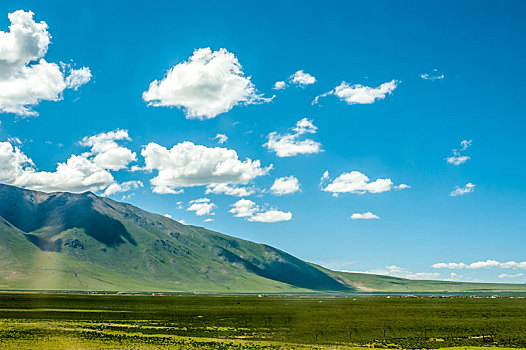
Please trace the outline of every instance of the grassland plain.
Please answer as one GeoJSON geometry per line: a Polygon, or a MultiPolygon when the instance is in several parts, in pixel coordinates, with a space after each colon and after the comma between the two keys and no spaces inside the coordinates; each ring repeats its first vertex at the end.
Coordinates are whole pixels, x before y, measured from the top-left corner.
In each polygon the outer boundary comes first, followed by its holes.
{"type": "Polygon", "coordinates": [[[468,347],[495,347],[526,348],[526,299],[519,297],[497,298],[434,298],[426,297],[412,298],[377,296],[324,296],[177,295],[167,296],[135,295],[87,295],[65,294],[0,293],[0,349],[97,349],[104,348],[153,349],[162,348],[185,349],[298,349],[315,348],[324,349],[365,347],[410,349],[458,347],[464,349],[468,347]]]}

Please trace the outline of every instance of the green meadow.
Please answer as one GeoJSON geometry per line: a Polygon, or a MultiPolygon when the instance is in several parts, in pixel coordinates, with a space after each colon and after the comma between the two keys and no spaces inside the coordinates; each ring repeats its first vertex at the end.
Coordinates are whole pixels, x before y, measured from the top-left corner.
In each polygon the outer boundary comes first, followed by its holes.
{"type": "Polygon", "coordinates": [[[526,299],[519,297],[494,298],[488,297],[433,298],[429,297],[407,298],[399,296],[330,296],[196,295],[178,295],[162,296],[140,295],[45,294],[29,293],[0,293],[0,348],[5,349],[181,349],[319,349],[376,348],[425,349],[490,347],[509,348],[526,348],[526,299]]]}

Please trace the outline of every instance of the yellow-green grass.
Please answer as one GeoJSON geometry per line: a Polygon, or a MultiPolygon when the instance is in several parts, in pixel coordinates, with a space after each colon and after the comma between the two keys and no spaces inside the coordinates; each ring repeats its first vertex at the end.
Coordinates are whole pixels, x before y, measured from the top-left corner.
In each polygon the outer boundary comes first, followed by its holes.
{"type": "MultiPolygon", "coordinates": [[[[242,339],[232,339],[185,337],[175,335],[134,333],[126,332],[126,325],[122,325],[122,330],[117,331],[105,329],[101,330],[93,329],[93,323],[71,322],[61,323],[57,322],[43,321],[34,322],[26,321],[0,320],[0,327],[2,334],[11,333],[11,337],[2,337],[0,343],[0,349],[104,349],[138,349],[151,350],[155,349],[216,350],[220,349],[227,350],[303,350],[314,349],[363,350],[378,348],[381,344],[372,344],[365,346],[334,344],[295,344],[272,341],[254,341],[242,339]]],[[[482,347],[470,346],[437,348],[437,350],[515,350],[522,348],[495,347],[491,346],[482,347]]]]}
{"type": "Polygon", "coordinates": [[[343,348],[370,347],[408,349],[437,349],[457,346],[461,349],[479,346],[490,347],[495,346],[519,348],[526,348],[526,298],[456,298],[452,299],[385,297],[335,297],[199,295],[150,296],[142,295],[91,295],[12,293],[0,293],[0,344],[5,348],[58,348],[52,344],[65,344],[63,348],[106,348],[132,347],[141,348],[222,349],[343,348]]]}

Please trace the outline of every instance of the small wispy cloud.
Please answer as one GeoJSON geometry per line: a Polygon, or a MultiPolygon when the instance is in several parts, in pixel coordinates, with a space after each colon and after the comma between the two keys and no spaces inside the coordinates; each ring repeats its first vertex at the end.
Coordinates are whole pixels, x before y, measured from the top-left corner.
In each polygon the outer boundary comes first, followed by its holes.
{"type": "Polygon", "coordinates": [[[453,152],[453,156],[447,157],[446,160],[449,164],[452,164],[457,166],[463,164],[468,161],[471,157],[464,155],[461,154],[470,147],[472,143],[472,140],[462,140],[461,143],[461,147],[457,149],[453,149],[452,152],[453,152]]]}
{"type": "Polygon", "coordinates": [[[350,218],[353,220],[363,220],[376,219],[380,219],[380,217],[376,215],[371,212],[367,212],[363,213],[353,213],[350,218]]]}
{"type": "Polygon", "coordinates": [[[301,140],[302,136],[306,134],[314,134],[317,132],[317,128],[309,118],[303,118],[297,122],[295,126],[287,133],[283,134],[279,134],[276,132],[272,132],[267,136],[268,140],[263,146],[270,150],[275,152],[278,157],[291,157],[300,154],[313,154],[322,152],[321,145],[320,143],[309,139],[305,139],[301,140]]]}
{"type": "Polygon", "coordinates": [[[384,83],[377,87],[371,87],[358,84],[351,85],[344,81],[332,90],[317,96],[315,98],[312,103],[313,105],[318,104],[320,98],[325,97],[330,95],[334,95],[338,97],[349,105],[360,104],[371,104],[379,100],[383,100],[388,95],[392,94],[400,82],[396,80],[392,80],[384,83]]]}
{"type": "Polygon", "coordinates": [[[212,193],[217,194],[225,194],[225,195],[241,197],[249,196],[255,193],[254,188],[245,186],[237,186],[226,184],[212,184],[207,186],[205,193],[206,194],[212,193]]]}
{"type": "Polygon", "coordinates": [[[459,196],[474,192],[475,188],[475,184],[471,183],[468,183],[462,187],[456,186],[454,190],[450,192],[450,196],[456,197],[454,196],[459,196]]]}
{"type": "Polygon", "coordinates": [[[232,208],[228,211],[236,217],[242,217],[251,222],[258,222],[271,223],[283,221],[288,221],[292,219],[292,212],[285,212],[275,209],[265,210],[258,205],[254,202],[243,198],[238,201],[232,205],[232,208]]]}
{"type": "Polygon", "coordinates": [[[284,81],[279,81],[275,82],[275,83],[273,87],[274,90],[282,90],[286,88],[287,86],[286,82],[284,81]]]}
{"type": "Polygon", "coordinates": [[[310,74],[303,71],[303,70],[299,70],[291,75],[288,79],[288,83],[284,81],[276,81],[273,87],[274,90],[282,90],[286,88],[290,85],[294,85],[298,87],[303,87],[314,84],[317,81],[315,77],[310,74]]]}
{"type": "Polygon", "coordinates": [[[226,134],[221,134],[219,133],[212,139],[214,140],[218,140],[216,141],[220,144],[222,144],[228,141],[228,136],[224,135],[226,134]]]}
{"type": "Polygon", "coordinates": [[[299,70],[289,77],[289,79],[290,83],[298,85],[302,87],[313,84],[316,82],[316,78],[310,74],[303,71],[304,70],[299,70]]]}
{"type": "Polygon", "coordinates": [[[441,80],[445,78],[445,75],[442,73],[437,70],[439,69],[434,69],[429,73],[425,73],[420,75],[421,78],[425,80],[429,80],[433,81],[437,80],[441,80]]]}
{"type": "Polygon", "coordinates": [[[215,215],[212,211],[215,206],[216,208],[215,204],[210,201],[210,199],[206,198],[202,198],[198,199],[189,201],[190,206],[185,210],[190,211],[194,211],[196,215],[200,216],[207,215],[215,215]]]}

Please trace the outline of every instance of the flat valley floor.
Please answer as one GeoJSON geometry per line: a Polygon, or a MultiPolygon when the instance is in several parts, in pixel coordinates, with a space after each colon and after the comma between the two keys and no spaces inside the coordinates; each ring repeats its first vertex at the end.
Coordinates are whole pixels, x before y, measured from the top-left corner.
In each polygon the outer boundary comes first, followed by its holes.
{"type": "Polygon", "coordinates": [[[346,296],[186,295],[118,295],[3,292],[0,296],[0,349],[341,349],[362,348],[435,349],[449,348],[470,349],[496,347],[501,348],[526,348],[526,300],[523,296],[492,297],[488,296],[436,297],[368,296],[350,295],[346,296]]]}

